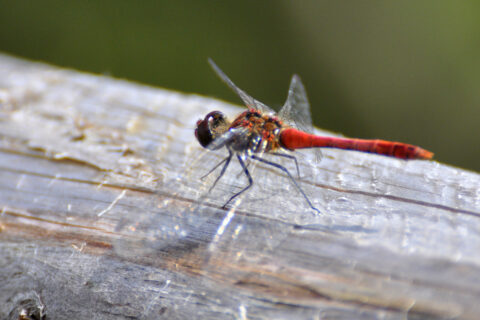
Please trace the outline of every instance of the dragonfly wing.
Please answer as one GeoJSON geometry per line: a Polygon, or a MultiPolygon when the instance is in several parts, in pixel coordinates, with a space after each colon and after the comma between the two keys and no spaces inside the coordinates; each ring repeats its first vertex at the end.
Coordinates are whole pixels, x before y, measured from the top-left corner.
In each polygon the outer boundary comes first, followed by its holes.
{"type": "MultiPolygon", "coordinates": [[[[299,76],[297,75],[293,75],[291,81],[286,102],[279,113],[280,118],[285,121],[290,125],[302,131],[313,134],[313,125],[310,111],[310,107],[305,88],[299,76]]],[[[319,161],[321,157],[321,153],[320,149],[315,149],[316,157],[319,161]]]]}
{"type": "Polygon", "coordinates": [[[212,59],[209,58],[208,61],[212,68],[222,81],[228,85],[242,100],[247,107],[257,109],[264,112],[269,113],[276,113],[272,109],[261,102],[255,99],[234,84],[232,80],[214,63],[212,59]]]}
{"type": "Polygon", "coordinates": [[[207,148],[211,150],[215,150],[225,146],[226,145],[232,143],[234,139],[236,144],[240,141],[247,141],[248,137],[248,129],[244,127],[238,127],[236,128],[232,128],[227,131],[220,136],[215,138],[210,144],[208,144],[207,148]]]}
{"type": "Polygon", "coordinates": [[[310,111],[310,107],[304,86],[303,85],[299,76],[298,75],[294,75],[291,80],[287,99],[282,109],[280,110],[279,115],[281,118],[297,128],[308,133],[313,133],[313,128],[310,111]]]}

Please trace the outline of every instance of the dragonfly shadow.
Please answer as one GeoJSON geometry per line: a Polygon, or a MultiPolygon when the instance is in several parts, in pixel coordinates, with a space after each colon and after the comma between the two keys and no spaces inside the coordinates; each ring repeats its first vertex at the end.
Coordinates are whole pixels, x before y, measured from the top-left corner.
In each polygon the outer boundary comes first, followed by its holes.
{"type": "Polygon", "coordinates": [[[344,225],[334,225],[312,224],[307,224],[305,225],[294,225],[294,230],[303,230],[314,231],[333,232],[337,233],[338,232],[352,232],[357,233],[374,234],[379,230],[370,228],[366,228],[360,225],[352,225],[348,226],[344,225]]]}

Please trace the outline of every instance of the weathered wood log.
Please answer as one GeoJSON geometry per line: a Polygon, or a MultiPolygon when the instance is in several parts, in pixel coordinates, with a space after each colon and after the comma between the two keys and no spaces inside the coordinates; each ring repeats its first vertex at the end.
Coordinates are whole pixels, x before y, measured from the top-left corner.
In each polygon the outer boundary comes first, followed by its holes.
{"type": "Polygon", "coordinates": [[[322,161],[315,167],[309,153],[304,153],[300,160],[302,187],[323,213],[315,215],[282,173],[262,167],[255,168],[255,186],[230,210],[221,209],[222,204],[232,191],[245,183],[237,168],[228,169],[225,177],[211,193],[206,192],[215,174],[200,179],[223,155],[202,150],[192,135],[195,121],[210,110],[238,112],[237,108],[212,99],[143,86],[103,76],[96,76],[25,61],[2,55],[0,65],[0,318],[19,319],[160,319],[418,319],[451,318],[478,319],[480,310],[480,175],[431,161],[404,161],[380,156],[347,151],[326,150],[322,161]]]}

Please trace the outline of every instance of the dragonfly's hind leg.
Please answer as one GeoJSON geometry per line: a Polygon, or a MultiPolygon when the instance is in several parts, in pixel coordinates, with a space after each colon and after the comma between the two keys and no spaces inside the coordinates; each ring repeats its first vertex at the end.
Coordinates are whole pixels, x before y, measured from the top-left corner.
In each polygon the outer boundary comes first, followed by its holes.
{"type": "Polygon", "coordinates": [[[287,158],[293,160],[295,163],[298,178],[300,178],[300,172],[298,162],[295,156],[287,154],[274,152],[272,153],[270,153],[270,154],[278,156],[287,158]]]}
{"type": "Polygon", "coordinates": [[[263,163],[270,165],[279,169],[286,173],[295,186],[305,199],[310,207],[315,211],[319,213],[321,213],[318,209],[314,207],[309,199],[293,177],[290,173],[285,167],[281,165],[264,159],[256,156],[252,154],[251,158],[263,163]]]}

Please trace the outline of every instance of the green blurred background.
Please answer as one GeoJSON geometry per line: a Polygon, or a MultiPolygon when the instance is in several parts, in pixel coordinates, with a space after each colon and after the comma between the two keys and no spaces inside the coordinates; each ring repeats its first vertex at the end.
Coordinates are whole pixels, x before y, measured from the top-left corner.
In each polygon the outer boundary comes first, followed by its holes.
{"type": "Polygon", "coordinates": [[[242,88],[258,99],[275,108],[281,106],[285,98],[291,74],[298,73],[305,83],[312,106],[313,119],[316,126],[352,137],[389,139],[416,144],[435,152],[437,160],[480,172],[480,141],[479,132],[480,106],[480,2],[476,1],[233,1],[52,1],[0,1],[0,51],[76,69],[105,74],[181,91],[204,94],[239,103],[239,99],[218,80],[205,61],[210,56],[242,88]]]}

